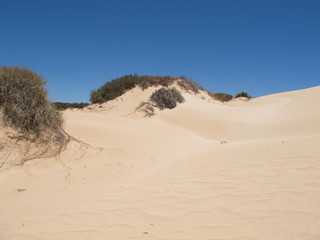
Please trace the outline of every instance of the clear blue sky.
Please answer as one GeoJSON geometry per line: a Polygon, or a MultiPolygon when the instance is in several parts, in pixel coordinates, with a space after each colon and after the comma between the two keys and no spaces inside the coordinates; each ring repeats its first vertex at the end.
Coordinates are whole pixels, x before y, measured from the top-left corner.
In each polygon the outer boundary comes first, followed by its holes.
{"type": "Polygon", "coordinates": [[[49,83],[47,87],[52,101],[78,102],[89,100],[90,91],[97,88],[106,82],[126,74],[135,73],[142,75],[170,75],[174,76],[185,75],[213,92],[225,92],[234,94],[245,90],[255,97],[269,94],[305,88],[320,85],[320,0],[207,0],[107,0],[103,1],[93,0],[0,0],[0,65],[25,66],[44,76],[49,83]]]}

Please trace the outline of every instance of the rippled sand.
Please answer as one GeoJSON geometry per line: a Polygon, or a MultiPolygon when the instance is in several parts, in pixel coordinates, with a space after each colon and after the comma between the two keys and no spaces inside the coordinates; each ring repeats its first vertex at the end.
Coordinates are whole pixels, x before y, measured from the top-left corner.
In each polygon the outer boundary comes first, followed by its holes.
{"type": "Polygon", "coordinates": [[[66,151],[56,158],[28,161],[24,166],[0,170],[0,239],[82,240],[87,239],[128,239],[239,240],[253,240],[320,239],[320,107],[320,87],[272,95],[247,101],[236,101],[225,104],[209,102],[192,95],[186,95],[186,103],[179,105],[176,109],[159,112],[155,118],[145,118],[130,114],[130,103],[122,100],[105,111],[64,111],[67,132],[78,140],[70,143],[66,151]]]}

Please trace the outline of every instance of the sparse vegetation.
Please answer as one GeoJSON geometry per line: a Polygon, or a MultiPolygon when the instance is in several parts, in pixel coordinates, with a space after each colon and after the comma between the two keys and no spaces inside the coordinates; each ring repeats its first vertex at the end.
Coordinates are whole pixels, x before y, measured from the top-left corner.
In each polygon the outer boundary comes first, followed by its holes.
{"type": "Polygon", "coordinates": [[[162,109],[160,110],[167,108],[172,109],[176,107],[178,101],[178,103],[180,103],[184,102],[184,99],[180,92],[175,88],[161,88],[153,93],[150,98],[150,100],[154,102],[159,109],[162,109]]]}
{"type": "Polygon", "coordinates": [[[137,86],[141,87],[143,90],[153,86],[159,86],[168,87],[176,81],[182,88],[186,90],[194,93],[198,93],[203,88],[191,80],[183,76],[179,77],[165,76],[153,76],[145,75],[141,76],[134,74],[136,75],[126,75],[122,77],[118,78],[106,83],[102,86],[96,90],[92,90],[90,100],[93,103],[102,103],[107,101],[112,100],[120,96],[126,92],[126,91],[131,89],[137,86]]]}
{"type": "Polygon", "coordinates": [[[236,94],[235,98],[237,98],[242,97],[250,99],[253,97],[251,96],[246,92],[242,92],[237,94],[236,94]]]}
{"type": "Polygon", "coordinates": [[[65,110],[69,108],[73,108],[82,109],[90,104],[88,103],[82,103],[84,102],[78,103],[70,103],[58,102],[54,102],[53,104],[57,110],[61,111],[65,110]]]}
{"type": "Polygon", "coordinates": [[[227,102],[233,99],[233,96],[229,94],[223,93],[209,93],[209,94],[213,99],[223,102],[227,102]]]}
{"type": "Polygon", "coordinates": [[[144,112],[145,116],[146,117],[150,117],[155,115],[155,110],[153,104],[149,102],[144,102],[144,101],[139,104],[139,105],[136,109],[136,111],[144,112]]]}
{"type": "MultiPolygon", "coordinates": [[[[201,90],[206,92],[214,99],[223,102],[228,102],[234,98],[232,95],[224,93],[212,93],[203,89],[200,85],[184,76],[175,77],[169,76],[152,76],[146,75],[140,76],[135,74],[133,75],[126,75],[122,77],[118,78],[106,83],[102,86],[96,90],[92,90],[90,100],[93,103],[102,103],[107,101],[112,100],[120,96],[129,90],[137,86],[141,87],[142,89],[146,89],[153,86],[159,86],[168,87],[175,83],[184,90],[191,93],[198,94],[201,90]]],[[[235,97],[245,97],[249,99],[252,98],[248,93],[243,92],[236,95],[235,97]]]]}
{"type": "Polygon", "coordinates": [[[204,90],[199,84],[195,82],[190,79],[189,79],[184,76],[181,76],[177,83],[183,89],[188,92],[191,92],[195,94],[198,94],[200,90],[204,90]]]}

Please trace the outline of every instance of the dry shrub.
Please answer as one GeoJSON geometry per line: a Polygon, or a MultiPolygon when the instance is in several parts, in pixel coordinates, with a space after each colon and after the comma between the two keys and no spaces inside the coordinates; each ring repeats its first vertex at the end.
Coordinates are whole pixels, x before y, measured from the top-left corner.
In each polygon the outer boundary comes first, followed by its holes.
{"type": "Polygon", "coordinates": [[[176,107],[177,103],[181,103],[185,101],[183,97],[179,91],[175,88],[167,89],[169,88],[162,88],[158,90],[157,90],[151,95],[150,100],[154,102],[158,108],[162,110],[163,109],[167,108],[172,109],[176,107]]]}
{"type": "Polygon", "coordinates": [[[223,93],[209,93],[209,94],[213,99],[223,102],[227,102],[233,99],[233,96],[229,94],[223,93]]]}
{"type": "Polygon", "coordinates": [[[44,87],[46,83],[41,76],[25,68],[17,67],[0,67],[0,102],[2,122],[6,125],[16,129],[29,139],[36,138],[38,143],[53,144],[59,153],[64,148],[69,139],[69,137],[62,128],[63,121],[61,115],[51,103],[47,100],[47,92],[44,87]]]}

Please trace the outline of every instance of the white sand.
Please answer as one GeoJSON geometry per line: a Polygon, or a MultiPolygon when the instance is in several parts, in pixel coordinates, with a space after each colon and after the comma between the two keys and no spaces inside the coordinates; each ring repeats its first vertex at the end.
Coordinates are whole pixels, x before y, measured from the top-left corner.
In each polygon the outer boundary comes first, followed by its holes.
{"type": "Polygon", "coordinates": [[[27,162],[24,166],[0,170],[0,240],[47,240],[138,239],[220,240],[225,239],[240,240],[287,240],[320,240],[320,86],[304,90],[261,97],[247,102],[239,100],[227,103],[208,102],[191,95],[185,95],[187,101],[173,110],[160,111],[154,118],[144,118],[133,112],[134,106],[148,98],[136,89],[124,96],[93,111],[65,111],[66,127],[69,134],[86,143],[72,142],[60,157],[27,162]]]}

